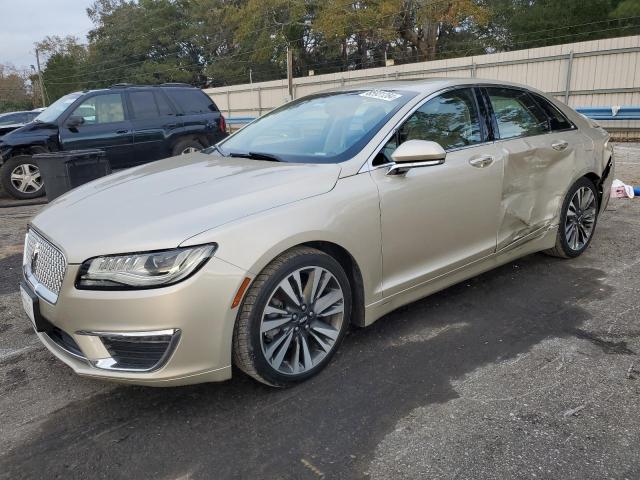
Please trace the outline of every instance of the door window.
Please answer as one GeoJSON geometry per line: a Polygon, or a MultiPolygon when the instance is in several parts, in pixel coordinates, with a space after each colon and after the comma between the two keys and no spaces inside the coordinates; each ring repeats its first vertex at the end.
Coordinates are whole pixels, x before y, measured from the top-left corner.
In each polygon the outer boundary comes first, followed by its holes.
{"type": "Polygon", "coordinates": [[[154,91],[156,101],[161,116],[171,115],[175,115],[175,113],[168,101],[163,94],[159,91],[154,91]]]}
{"type": "Polygon", "coordinates": [[[549,124],[547,116],[544,112],[527,92],[521,90],[505,88],[487,88],[488,93],[498,126],[500,139],[506,139],[510,138],[543,134],[549,132],[549,124]]]}
{"type": "Polygon", "coordinates": [[[157,118],[159,115],[158,108],[155,101],[154,96],[152,91],[133,91],[128,94],[131,102],[132,112],[133,118],[140,119],[157,118]]]}
{"type": "Polygon", "coordinates": [[[554,131],[568,130],[573,128],[573,125],[562,112],[550,102],[544,98],[538,95],[534,95],[535,99],[545,112],[549,119],[550,123],[551,130],[554,131]]]}
{"type": "Polygon", "coordinates": [[[412,114],[400,128],[397,133],[383,148],[382,157],[377,158],[374,164],[380,164],[392,161],[391,154],[403,142],[414,139],[438,142],[445,150],[449,150],[481,143],[482,137],[478,111],[472,89],[459,89],[442,94],[426,102],[412,114]]]}
{"type": "Polygon", "coordinates": [[[117,122],[121,122],[125,120],[123,103],[121,93],[109,94],[94,96],[81,103],[74,111],[71,116],[78,116],[84,118],[84,125],[91,125],[117,122]]]}

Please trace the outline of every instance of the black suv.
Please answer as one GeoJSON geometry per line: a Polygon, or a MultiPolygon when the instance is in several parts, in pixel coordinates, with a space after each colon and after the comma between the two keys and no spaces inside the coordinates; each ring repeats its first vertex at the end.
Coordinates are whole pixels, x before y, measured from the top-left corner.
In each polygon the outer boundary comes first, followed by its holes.
{"type": "Polygon", "coordinates": [[[44,186],[36,164],[30,157],[34,154],[54,151],[98,148],[104,150],[113,169],[125,168],[172,156],[193,152],[214,144],[227,135],[225,121],[213,101],[200,89],[184,84],[164,84],[156,86],[143,86],[120,84],[107,89],[71,93],[54,102],[31,123],[8,133],[0,139],[0,181],[5,191],[15,198],[25,199],[39,196],[44,193],[44,186]]]}

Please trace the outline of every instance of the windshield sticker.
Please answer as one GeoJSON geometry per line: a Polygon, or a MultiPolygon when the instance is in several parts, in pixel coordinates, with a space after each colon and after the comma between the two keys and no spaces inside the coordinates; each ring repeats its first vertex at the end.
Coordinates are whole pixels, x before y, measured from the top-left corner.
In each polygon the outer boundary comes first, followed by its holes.
{"type": "Polygon", "coordinates": [[[369,90],[371,91],[366,91],[359,94],[359,96],[364,97],[372,98],[380,100],[389,101],[393,101],[403,96],[397,93],[388,91],[380,90],[369,90]]]}

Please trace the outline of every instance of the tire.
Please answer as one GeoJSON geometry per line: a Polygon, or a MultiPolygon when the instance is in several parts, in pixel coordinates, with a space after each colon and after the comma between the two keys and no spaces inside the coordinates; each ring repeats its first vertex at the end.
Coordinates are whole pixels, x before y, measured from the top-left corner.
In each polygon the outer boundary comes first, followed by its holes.
{"type": "Polygon", "coordinates": [[[42,196],[45,192],[44,183],[41,178],[38,167],[30,155],[18,155],[8,159],[2,166],[0,170],[0,182],[5,192],[16,199],[30,199],[42,196]],[[25,184],[18,179],[21,175],[29,183],[25,184]]]}
{"type": "Polygon", "coordinates": [[[583,176],[571,186],[563,202],[555,246],[551,249],[544,251],[549,255],[562,258],[575,258],[582,254],[588,247],[594,235],[598,217],[599,206],[598,195],[596,188],[592,181],[583,176]],[[579,204],[582,197],[582,205],[579,204]]]}
{"type": "Polygon", "coordinates": [[[260,382],[275,387],[288,387],[308,379],[322,370],[329,362],[338,348],[350,323],[352,299],[349,280],[340,264],[332,257],[318,250],[305,247],[296,247],[284,253],[271,262],[254,280],[245,297],[238,314],[233,336],[233,355],[235,365],[244,372],[260,382]],[[298,298],[298,304],[292,301],[281,286],[289,284],[290,293],[298,298]],[[300,281],[301,288],[297,287],[296,272],[300,281]]]}
{"type": "Polygon", "coordinates": [[[172,150],[172,155],[175,156],[191,153],[202,150],[204,148],[200,142],[194,139],[190,138],[184,138],[186,139],[179,140],[174,146],[172,150]]]}

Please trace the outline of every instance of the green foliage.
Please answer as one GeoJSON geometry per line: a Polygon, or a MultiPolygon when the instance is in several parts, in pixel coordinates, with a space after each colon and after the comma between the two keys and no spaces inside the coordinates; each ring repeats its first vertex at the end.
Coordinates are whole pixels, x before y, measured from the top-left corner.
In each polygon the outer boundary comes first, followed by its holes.
{"type": "Polygon", "coordinates": [[[640,2],[636,0],[282,0],[96,0],[88,13],[95,26],[88,36],[88,45],[79,45],[75,38],[48,37],[37,46],[46,58],[45,82],[51,101],[67,92],[87,88],[99,88],[122,82],[137,83],[185,82],[202,87],[226,85],[285,78],[287,47],[294,52],[294,76],[306,76],[311,69],[317,74],[385,65],[385,57],[400,63],[526,48],[637,33],[640,29],[640,2]]]}
{"type": "Polygon", "coordinates": [[[0,64],[0,113],[18,110],[29,110],[34,108],[34,100],[28,87],[28,77],[25,72],[21,72],[10,66],[0,64]]]}

